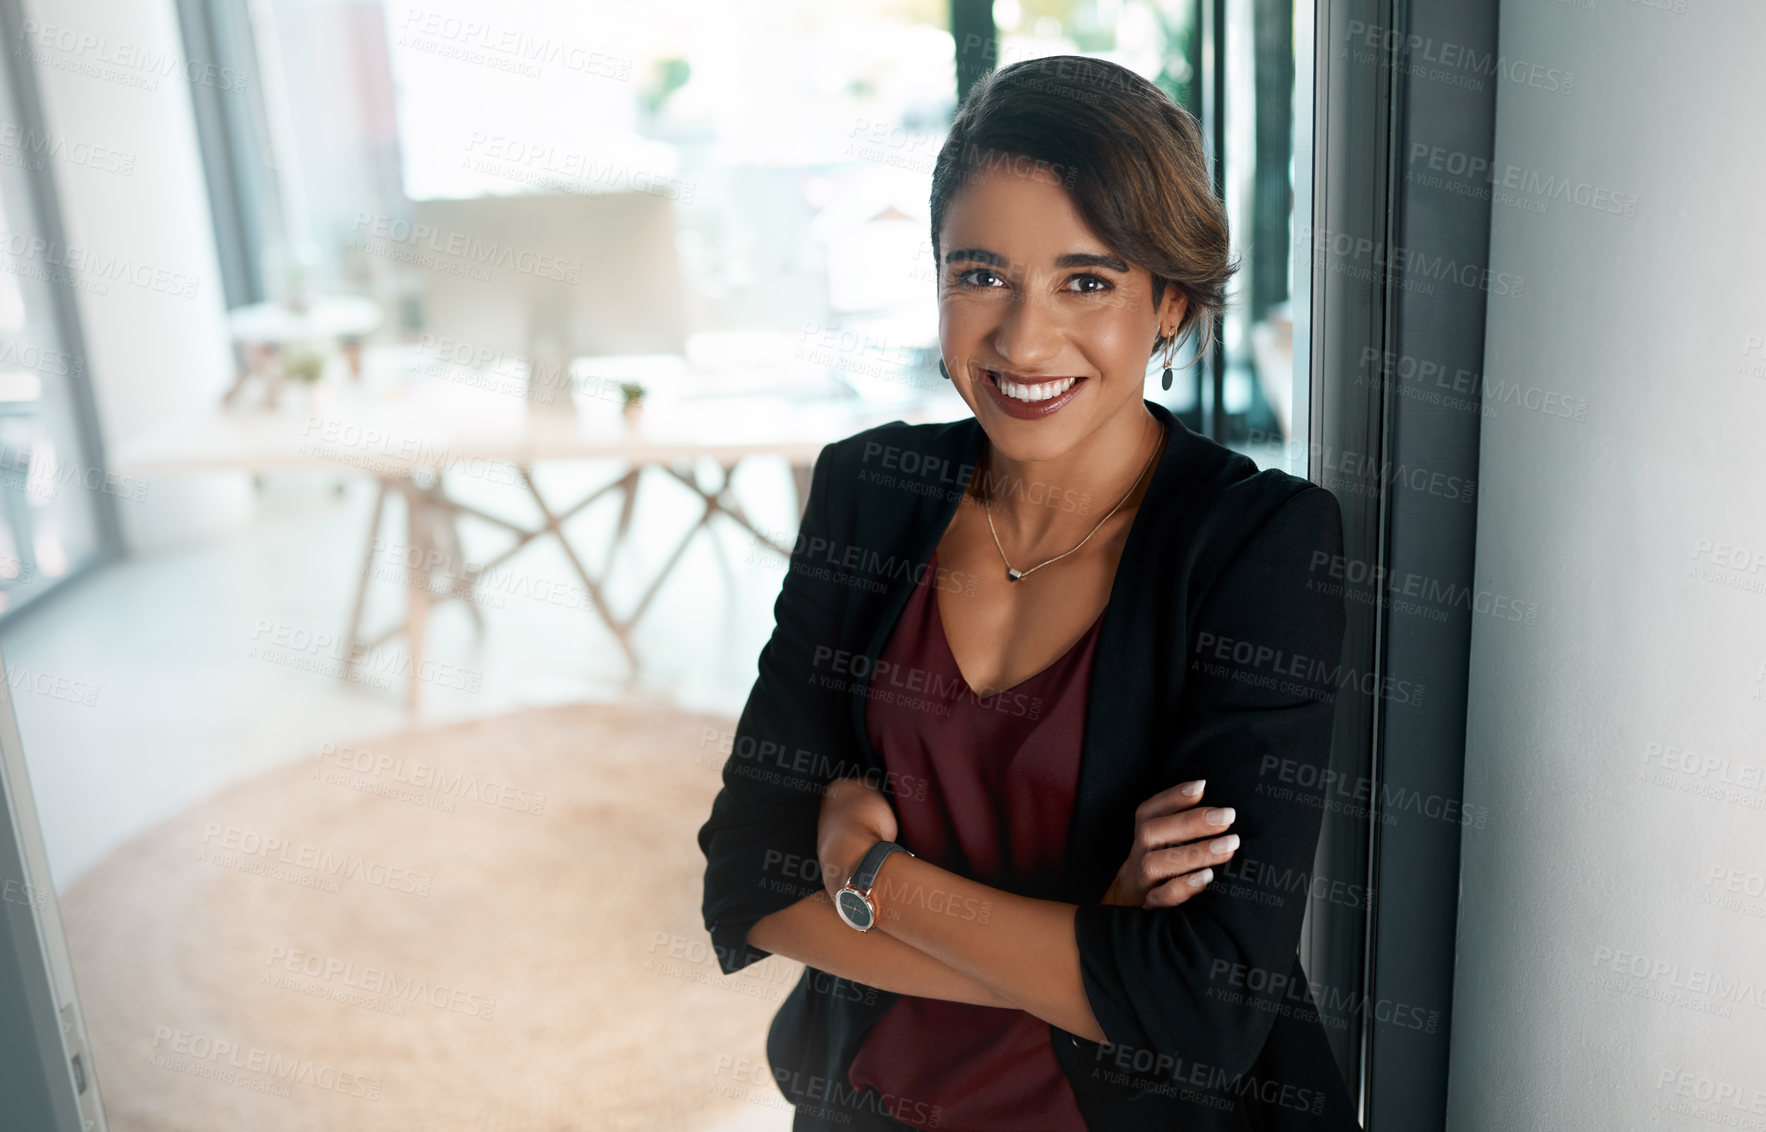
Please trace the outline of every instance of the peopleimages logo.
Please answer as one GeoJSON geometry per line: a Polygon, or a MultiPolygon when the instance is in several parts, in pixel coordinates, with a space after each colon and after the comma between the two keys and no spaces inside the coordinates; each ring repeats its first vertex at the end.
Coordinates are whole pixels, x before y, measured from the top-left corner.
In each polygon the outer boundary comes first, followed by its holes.
{"type": "Polygon", "coordinates": [[[1471,195],[1485,197],[1495,190],[1497,202],[1521,204],[1530,211],[1544,212],[1544,202],[1557,201],[1634,219],[1641,199],[1635,194],[1510,164],[1498,165],[1481,156],[1419,142],[1410,146],[1408,179],[1423,185],[1462,186],[1480,189],[1471,195]],[[1503,189],[1523,197],[1508,198],[1503,189]]]}
{"type": "MultiPolygon", "coordinates": [[[[583,265],[580,261],[561,259],[546,252],[517,247],[464,232],[438,229],[423,223],[413,223],[400,218],[359,210],[356,221],[356,248],[371,252],[398,246],[417,256],[444,257],[459,264],[479,268],[490,266],[573,285],[580,281],[583,265]],[[379,246],[370,246],[369,240],[377,241],[379,246]]],[[[488,279],[482,272],[474,278],[488,279]]]]}
{"type": "Polygon", "coordinates": [[[1379,603],[1397,612],[1420,612],[1437,621],[1445,621],[1447,609],[1456,608],[1506,621],[1536,624],[1540,609],[1539,603],[1437,579],[1412,571],[1402,571],[1320,550],[1313,553],[1306,587],[1335,596],[1342,594],[1360,602],[1379,597],[1379,603]],[[1321,572],[1329,581],[1319,579],[1321,572]]]}
{"type": "Polygon", "coordinates": [[[262,981],[293,990],[309,990],[299,979],[313,980],[344,998],[354,997],[361,1004],[383,997],[399,1004],[423,1005],[488,1021],[494,1018],[497,999],[440,983],[433,983],[421,977],[397,973],[387,968],[279,945],[270,946],[265,962],[266,970],[262,981]]]}
{"type": "Polygon", "coordinates": [[[1296,245],[1310,246],[1312,257],[1323,262],[1333,256],[1332,269],[1342,266],[1334,261],[1365,262],[1372,266],[1362,269],[1367,276],[1377,273],[1396,273],[1407,283],[1428,285],[1430,281],[1449,282],[1506,297],[1521,297],[1525,288],[1524,276],[1508,272],[1494,272],[1485,266],[1381,241],[1352,233],[1317,229],[1303,223],[1296,226],[1296,245]]]}
{"type": "Polygon", "coordinates": [[[0,228],[0,251],[15,258],[46,266],[41,275],[26,273],[35,278],[47,277],[52,282],[63,282],[99,294],[108,294],[108,284],[130,285],[180,298],[195,298],[199,281],[194,275],[136,261],[130,257],[52,241],[23,232],[0,228]]]}
{"type": "Polygon", "coordinates": [[[1399,394],[1436,404],[1494,417],[1496,406],[1507,405],[1581,422],[1587,419],[1589,404],[1588,399],[1498,378],[1487,379],[1485,374],[1462,367],[1449,368],[1441,362],[1369,347],[1363,349],[1358,385],[1376,377],[1397,382],[1399,394]]]}
{"type": "Polygon", "coordinates": [[[1250,1073],[1235,1073],[1224,1068],[1165,1052],[1117,1044],[1100,1043],[1095,1052],[1094,1078],[1116,1086],[1155,1091],[1224,1110],[1238,1107],[1235,1098],[1253,1097],[1265,1104],[1316,1115],[1322,1112],[1327,1098],[1324,1091],[1250,1073]]]}
{"type": "Polygon", "coordinates": [[[381,1098],[383,1079],[343,1069],[334,1065],[241,1042],[161,1025],[155,1027],[148,1062],[159,1067],[254,1088],[276,1085],[276,1095],[291,1096],[288,1085],[300,1084],[378,1102],[381,1098]],[[252,1074],[269,1080],[251,1081],[241,1079],[238,1074],[252,1074]]]}
{"type": "Polygon", "coordinates": [[[1574,73],[1462,44],[1352,19],[1348,24],[1346,44],[1339,53],[1353,56],[1357,62],[1383,62],[1402,69],[1406,74],[1479,90],[1483,89],[1482,79],[1494,77],[1553,93],[1572,94],[1574,86],[1574,73]]]}
{"type": "Polygon", "coordinates": [[[1708,996],[1717,1002],[1766,1008],[1766,982],[1757,981],[1749,975],[1728,973],[1701,966],[1685,967],[1677,960],[1625,950],[1606,945],[1597,945],[1593,954],[1593,967],[1614,975],[1623,975],[1700,996],[1708,996]]]}
{"type": "Polygon", "coordinates": [[[157,90],[159,78],[167,78],[207,86],[219,91],[242,94],[248,86],[248,76],[243,72],[184,57],[185,53],[174,47],[150,46],[115,39],[111,36],[70,26],[46,24],[30,18],[23,19],[14,55],[27,54],[35,64],[98,78],[149,91],[157,90]]]}
{"type": "Polygon", "coordinates": [[[1352,775],[1289,757],[1267,754],[1260,759],[1258,793],[1274,793],[1279,797],[1331,809],[1338,801],[1349,800],[1360,806],[1371,805],[1377,792],[1380,811],[1388,817],[1407,812],[1415,815],[1483,829],[1490,815],[1486,807],[1435,793],[1426,794],[1402,785],[1361,775],[1352,775]]]}
{"type": "MultiPolygon", "coordinates": [[[[426,897],[430,896],[433,878],[430,874],[366,859],[357,854],[335,851],[326,847],[209,821],[205,827],[199,859],[232,868],[254,860],[303,870],[332,879],[352,879],[374,887],[426,897]]],[[[254,867],[240,871],[260,871],[254,867]]]]}
{"type": "Polygon", "coordinates": [[[1363,991],[1346,990],[1292,975],[1289,971],[1266,968],[1218,958],[1210,964],[1208,997],[1238,1003],[1271,1013],[1329,1021],[1337,1029],[1345,1029],[1349,1019],[1364,1014],[1381,1023],[1432,1035],[1439,1031],[1440,1012],[1423,1006],[1370,995],[1363,991]]]}
{"type": "Polygon", "coordinates": [[[1421,704],[1426,685],[1371,671],[1364,672],[1341,662],[1328,665],[1322,660],[1260,643],[1199,631],[1189,669],[1207,676],[1275,686],[1267,682],[1285,678],[1301,681],[1286,690],[1318,700],[1334,694],[1326,689],[1351,690],[1370,696],[1376,695],[1398,704],[1421,704]]]}

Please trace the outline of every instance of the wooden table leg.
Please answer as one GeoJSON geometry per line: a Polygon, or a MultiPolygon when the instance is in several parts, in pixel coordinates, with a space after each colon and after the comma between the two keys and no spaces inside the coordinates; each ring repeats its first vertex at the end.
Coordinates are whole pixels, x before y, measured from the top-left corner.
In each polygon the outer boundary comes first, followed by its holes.
{"type": "Polygon", "coordinates": [[[352,677],[361,646],[362,626],[368,590],[372,579],[374,558],[377,547],[379,530],[388,494],[393,490],[391,481],[380,477],[377,481],[377,492],[368,529],[363,556],[363,565],[347,627],[343,676],[346,680],[352,677]]]}
{"type": "Polygon", "coordinates": [[[420,674],[424,657],[426,632],[432,599],[429,581],[429,565],[434,544],[430,509],[426,493],[414,483],[401,483],[406,505],[407,546],[406,551],[407,601],[405,628],[409,662],[406,704],[408,711],[415,712],[420,701],[420,674]]]}

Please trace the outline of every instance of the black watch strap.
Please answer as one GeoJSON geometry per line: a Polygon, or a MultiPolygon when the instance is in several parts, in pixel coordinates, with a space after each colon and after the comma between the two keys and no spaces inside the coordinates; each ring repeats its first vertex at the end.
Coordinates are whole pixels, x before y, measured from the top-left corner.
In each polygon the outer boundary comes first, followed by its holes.
{"type": "Polygon", "coordinates": [[[897,842],[881,840],[874,844],[858,864],[849,883],[855,888],[868,895],[875,883],[876,877],[882,863],[891,853],[899,851],[905,853],[911,857],[916,855],[897,842]]]}

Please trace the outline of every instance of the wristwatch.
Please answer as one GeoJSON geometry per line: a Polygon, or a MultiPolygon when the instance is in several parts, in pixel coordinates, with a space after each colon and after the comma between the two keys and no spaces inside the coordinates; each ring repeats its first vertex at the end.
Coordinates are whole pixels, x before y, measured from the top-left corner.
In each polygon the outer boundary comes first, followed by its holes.
{"type": "Polygon", "coordinates": [[[899,851],[911,857],[916,855],[896,842],[879,840],[864,856],[845,885],[837,892],[835,903],[838,914],[848,925],[861,932],[867,932],[874,927],[877,919],[877,910],[870,894],[882,863],[890,854],[899,851]]]}

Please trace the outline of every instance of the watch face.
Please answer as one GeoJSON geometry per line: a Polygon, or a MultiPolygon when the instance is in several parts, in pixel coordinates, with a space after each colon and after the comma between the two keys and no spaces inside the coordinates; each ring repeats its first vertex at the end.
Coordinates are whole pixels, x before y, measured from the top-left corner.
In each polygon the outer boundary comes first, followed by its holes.
{"type": "Polygon", "coordinates": [[[869,930],[874,920],[874,915],[869,901],[859,892],[849,888],[837,892],[837,910],[844,920],[853,927],[862,931],[869,930]]]}

